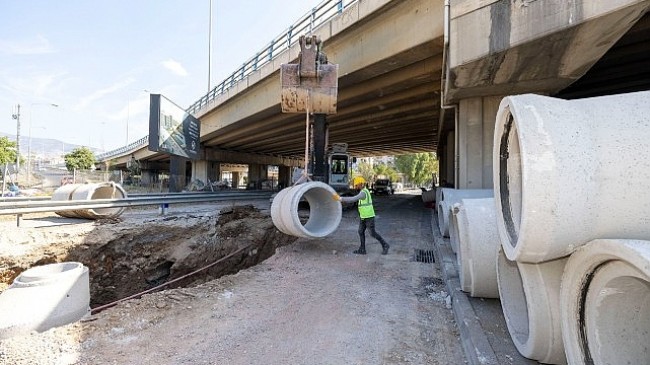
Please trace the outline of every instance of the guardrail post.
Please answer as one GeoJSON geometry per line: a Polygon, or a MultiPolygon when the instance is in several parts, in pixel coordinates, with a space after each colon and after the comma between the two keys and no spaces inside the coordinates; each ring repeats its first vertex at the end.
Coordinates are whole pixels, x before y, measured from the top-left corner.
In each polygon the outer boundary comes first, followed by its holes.
{"type": "Polygon", "coordinates": [[[337,5],[338,9],[338,12],[339,14],[342,13],[343,9],[343,0],[339,0],[337,5]]]}
{"type": "Polygon", "coordinates": [[[22,221],[22,214],[17,214],[16,217],[16,221],[17,227],[20,227],[20,225],[22,221]]]}

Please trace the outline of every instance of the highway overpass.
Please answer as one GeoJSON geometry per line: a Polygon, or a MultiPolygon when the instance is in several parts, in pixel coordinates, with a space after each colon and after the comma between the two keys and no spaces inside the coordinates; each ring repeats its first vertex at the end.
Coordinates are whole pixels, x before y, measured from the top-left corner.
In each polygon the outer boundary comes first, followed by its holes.
{"type": "Polygon", "coordinates": [[[265,179],[265,165],[280,165],[280,179],[287,181],[289,167],[302,165],[304,150],[305,115],[283,114],[280,108],[280,64],[295,62],[299,51],[298,35],[311,33],[319,36],[330,62],[339,65],[338,112],[327,117],[329,125],[329,143],[347,143],[352,154],[360,157],[436,151],[440,159],[442,180],[453,181],[458,188],[492,188],[492,144],[496,111],[502,97],[511,94],[536,93],[564,98],[578,98],[645,90],[650,87],[650,0],[577,1],[493,0],[361,0],[348,2],[328,0],[293,25],[287,33],[279,36],[214,89],[188,109],[201,123],[201,155],[198,161],[181,160],[147,149],[147,138],[99,157],[107,166],[124,167],[131,161],[137,160],[144,171],[174,171],[193,179],[219,179],[221,164],[248,165],[249,180],[265,179]]]}

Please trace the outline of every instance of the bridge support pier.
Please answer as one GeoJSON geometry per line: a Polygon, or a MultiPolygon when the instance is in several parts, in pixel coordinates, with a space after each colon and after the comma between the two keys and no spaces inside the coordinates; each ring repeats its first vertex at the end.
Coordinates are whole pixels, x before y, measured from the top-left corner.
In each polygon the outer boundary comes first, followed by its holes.
{"type": "Polygon", "coordinates": [[[248,184],[247,188],[259,189],[261,187],[260,182],[268,178],[268,166],[263,164],[249,164],[248,173],[248,184]]]}
{"type": "Polygon", "coordinates": [[[186,184],[186,169],[187,159],[182,157],[171,155],[170,158],[170,165],[169,188],[169,192],[181,192],[186,184]]]}
{"type": "Polygon", "coordinates": [[[212,182],[221,180],[221,167],[219,162],[213,161],[202,160],[192,161],[192,165],[191,180],[199,180],[208,185],[208,181],[212,182]]]}
{"type": "Polygon", "coordinates": [[[491,96],[464,99],[460,100],[457,116],[458,120],[456,132],[455,150],[456,162],[456,188],[463,189],[488,189],[493,188],[492,155],[492,150],[496,116],[502,96],[491,96]]]}

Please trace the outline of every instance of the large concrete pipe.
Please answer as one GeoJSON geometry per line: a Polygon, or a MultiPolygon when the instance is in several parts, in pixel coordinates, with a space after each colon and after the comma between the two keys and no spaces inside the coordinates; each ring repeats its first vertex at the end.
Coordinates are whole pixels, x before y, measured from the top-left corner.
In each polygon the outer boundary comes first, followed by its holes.
{"type": "Polygon", "coordinates": [[[9,288],[0,294],[0,339],[26,334],[32,331],[42,332],[51,328],[75,322],[90,313],[90,296],[88,268],[77,262],[64,262],[39,266],[26,270],[17,277],[9,288]]]}
{"type": "Polygon", "coordinates": [[[500,244],[496,224],[496,211],[493,197],[484,199],[462,199],[459,209],[455,216],[459,247],[457,254],[461,285],[461,289],[469,293],[472,297],[495,298],[499,297],[496,268],[496,257],[500,244]]]}
{"type": "Polygon", "coordinates": [[[650,176],[650,101],[650,91],[568,101],[531,94],[503,98],[497,115],[494,137],[493,165],[498,227],[505,253],[510,260],[533,263],[546,261],[569,255],[575,248],[596,238],[611,237],[631,239],[650,239],[650,225],[646,223],[650,213],[650,191],[647,187],[650,176]]]}
{"type": "Polygon", "coordinates": [[[650,241],[598,239],[588,243],[574,252],[568,260],[562,281],[561,292],[561,308],[562,328],[567,356],[569,364],[650,364],[650,241]]]}
{"type": "Polygon", "coordinates": [[[560,283],[563,270],[567,260],[566,258],[538,264],[521,263],[508,260],[499,245],[497,256],[497,283],[503,311],[506,323],[513,342],[518,351],[525,357],[549,364],[566,364],[566,360],[562,338],[560,318],[560,283]]]}
{"type": "Polygon", "coordinates": [[[423,191],[421,195],[423,203],[433,203],[435,200],[436,195],[436,191],[434,190],[429,190],[427,191],[423,191]]]}
{"type": "Polygon", "coordinates": [[[454,253],[458,254],[459,240],[458,219],[457,214],[459,214],[462,209],[462,203],[455,203],[450,209],[450,214],[448,230],[449,239],[451,248],[454,253]]]}
{"type": "MultiPolygon", "coordinates": [[[[52,196],[52,201],[81,201],[101,199],[123,199],[127,197],[126,191],[118,184],[111,182],[105,183],[81,184],[73,184],[65,185],[55,190],[52,196]]],[[[58,211],[54,213],[64,217],[92,219],[113,218],[118,216],[123,213],[125,207],[118,207],[114,208],[106,208],[82,209],[70,211],[58,211]]]]}
{"type": "Polygon", "coordinates": [[[460,190],[448,188],[442,188],[440,194],[440,198],[437,202],[438,223],[441,234],[445,237],[449,237],[449,222],[451,218],[451,209],[455,203],[459,203],[462,198],[485,198],[494,196],[494,191],[491,189],[462,189],[460,190]]]}
{"type": "Polygon", "coordinates": [[[274,198],[271,209],[272,219],[277,228],[284,233],[298,237],[313,238],[318,238],[327,236],[337,229],[340,223],[342,215],[342,207],[340,202],[333,199],[335,192],[333,188],[326,184],[321,182],[308,182],[283,189],[287,191],[282,195],[282,191],[274,198]],[[303,226],[298,213],[298,205],[303,198],[309,205],[309,218],[303,226]]]}

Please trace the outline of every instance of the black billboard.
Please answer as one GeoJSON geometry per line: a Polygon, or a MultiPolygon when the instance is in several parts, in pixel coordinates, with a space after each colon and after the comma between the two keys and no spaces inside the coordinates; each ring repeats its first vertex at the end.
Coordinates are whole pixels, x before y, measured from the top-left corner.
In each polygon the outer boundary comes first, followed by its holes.
{"type": "Polygon", "coordinates": [[[184,157],[195,160],[199,158],[200,144],[200,121],[187,112],[182,108],[160,94],[150,94],[149,137],[149,143],[148,150],[156,152],[165,152],[174,155],[184,157]]]}

